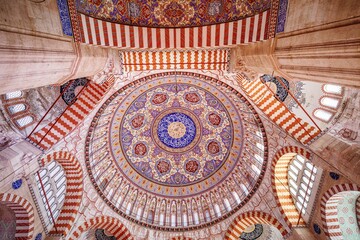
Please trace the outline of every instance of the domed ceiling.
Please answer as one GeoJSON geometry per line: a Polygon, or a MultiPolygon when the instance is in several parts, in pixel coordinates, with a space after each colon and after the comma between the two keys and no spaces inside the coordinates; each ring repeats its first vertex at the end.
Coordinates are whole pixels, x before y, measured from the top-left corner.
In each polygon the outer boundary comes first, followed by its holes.
{"type": "Polygon", "coordinates": [[[108,99],[100,109],[92,122],[87,139],[86,148],[86,162],[91,179],[102,197],[113,209],[123,216],[136,222],[150,227],[166,229],[182,229],[215,222],[227,217],[246,203],[259,184],[263,175],[267,156],[265,133],[260,120],[253,108],[240,93],[220,81],[206,76],[184,72],[171,72],[152,75],[138,80],[119,90],[108,99]]]}
{"type": "Polygon", "coordinates": [[[255,15],[270,8],[271,0],[177,0],[179,1],[169,0],[154,1],[146,0],[77,0],[77,8],[79,12],[99,19],[124,24],[152,27],[183,27],[200,26],[239,20],[243,18],[255,15]]]}

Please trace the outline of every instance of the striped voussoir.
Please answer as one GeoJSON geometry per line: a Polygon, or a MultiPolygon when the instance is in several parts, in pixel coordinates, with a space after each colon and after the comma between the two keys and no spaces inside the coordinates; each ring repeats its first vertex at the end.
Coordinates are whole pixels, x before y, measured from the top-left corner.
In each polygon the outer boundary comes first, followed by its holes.
{"type": "Polygon", "coordinates": [[[14,194],[6,193],[0,193],[0,203],[8,207],[14,212],[16,220],[16,228],[15,239],[17,240],[32,239],[34,231],[34,213],[32,205],[28,201],[22,197],[18,196],[14,194]]]}
{"type": "Polygon", "coordinates": [[[272,162],[271,171],[271,176],[272,186],[277,205],[279,207],[285,221],[290,228],[295,225],[298,226],[303,226],[306,224],[300,216],[299,212],[296,208],[288,188],[288,168],[289,164],[295,155],[298,154],[303,156],[308,159],[312,158],[311,157],[311,153],[303,148],[295,146],[288,146],[279,150],[275,155],[272,162]]]}
{"type": "Polygon", "coordinates": [[[141,27],[113,23],[104,21],[81,14],[78,15],[80,25],[81,41],[88,44],[119,47],[122,48],[183,48],[212,47],[227,46],[245,43],[261,41],[268,39],[268,26],[270,14],[268,10],[253,16],[241,20],[207,26],[178,28],[163,28],[141,27]]]}
{"type": "Polygon", "coordinates": [[[119,51],[122,58],[122,65],[125,72],[152,70],[171,70],[176,68],[181,69],[191,69],[214,70],[228,70],[229,60],[228,62],[230,52],[229,48],[223,49],[197,50],[193,50],[181,51],[177,50],[167,51],[133,51],[129,50],[119,51]]]}
{"type": "Polygon", "coordinates": [[[80,239],[79,238],[82,233],[87,231],[90,229],[103,229],[109,232],[118,240],[132,240],[133,238],[130,233],[128,229],[117,219],[109,216],[99,216],[101,217],[96,217],[88,220],[82,224],[75,230],[73,232],[69,239],[70,240],[80,239]]]}
{"type": "Polygon", "coordinates": [[[284,236],[289,233],[288,232],[281,224],[278,220],[269,214],[267,213],[255,211],[256,212],[247,212],[242,214],[235,218],[233,222],[232,222],[225,235],[225,240],[238,240],[242,232],[248,227],[255,224],[264,224],[271,225],[278,229],[280,231],[283,236],[284,236]]]}
{"type": "Polygon", "coordinates": [[[44,166],[53,161],[57,161],[64,169],[66,176],[67,181],[66,194],[63,206],[59,215],[53,228],[48,234],[61,234],[66,236],[70,230],[74,221],[79,210],[83,192],[83,175],[81,166],[76,157],[71,154],[67,152],[62,151],[60,152],[54,152],[41,159],[41,165],[44,166]],[[56,232],[55,227],[57,230],[56,232]]]}
{"type": "MultiPolygon", "coordinates": [[[[333,186],[323,194],[320,204],[321,217],[323,225],[325,235],[329,237],[336,237],[341,238],[342,234],[337,216],[337,207],[339,200],[343,198],[342,194],[337,194],[339,193],[349,191],[360,191],[360,187],[354,184],[341,184],[333,186]]],[[[358,212],[360,211],[358,208],[358,200],[357,203],[357,215],[359,216],[358,212]]]]}
{"type": "Polygon", "coordinates": [[[36,145],[40,148],[46,150],[50,149],[51,147],[76,128],[88,115],[94,108],[112,86],[115,80],[114,76],[112,76],[107,79],[107,81],[100,85],[93,82],[89,82],[89,83],[81,93],[76,101],[70,106],[65,110],[54,126],[53,127],[54,120],[40,130],[30,136],[29,136],[28,140],[36,145]],[[42,141],[39,143],[40,139],[42,141]]]}
{"type": "Polygon", "coordinates": [[[263,84],[259,78],[255,80],[250,82],[246,79],[240,74],[238,74],[237,79],[241,87],[252,101],[274,122],[301,143],[306,144],[316,137],[320,132],[319,130],[305,122],[300,118],[296,117],[287,107],[283,102],[277,100],[272,92],[263,84]]]}

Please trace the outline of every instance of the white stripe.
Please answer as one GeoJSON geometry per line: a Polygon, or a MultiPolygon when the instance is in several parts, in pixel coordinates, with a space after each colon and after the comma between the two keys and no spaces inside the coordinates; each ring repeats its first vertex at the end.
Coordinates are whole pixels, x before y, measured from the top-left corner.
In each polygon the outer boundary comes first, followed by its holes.
{"type": "Polygon", "coordinates": [[[207,38],[207,27],[202,27],[202,42],[200,47],[204,47],[206,46],[207,38]]]}
{"type": "Polygon", "coordinates": [[[152,48],[156,48],[157,46],[157,44],[156,39],[157,41],[156,36],[156,29],[155,28],[151,28],[152,38],[152,48]]]}
{"type": "Polygon", "coordinates": [[[229,24],[228,39],[228,45],[231,45],[232,43],[232,39],[234,28],[233,22],[230,22],[229,24]]]}
{"type": "Polygon", "coordinates": [[[185,28],[185,47],[189,47],[189,33],[190,29],[189,28],[185,28]]]}
{"type": "Polygon", "coordinates": [[[160,38],[161,44],[161,48],[165,48],[166,46],[166,37],[165,30],[166,29],[162,28],[160,30],[160,36],[161,40],[160,38]]]}
{"type": "Polygon", "coordinates": [[[177,48],[180,48],[181,46],[181,29],[175,29],[176,33],[176,37],[175,41],[176,39],[176,43],[175,47],[177,48]]]}
{"type": "Polygon", "coordinates": [[[253,31],[252,42],[256,42],[256,39],[258,30],[259,14],[257,15],[255,15],[254,22],[254,27],[253,31]]]}
{"type": "Polygon", "coordinates": [[[112,27],[110,22],[106,22],[107,30],[108,30],[108,34],[109,46],[114,46],[112,31],[112,27]]]}
{"type": "Polygon", "coordinates": [[[193,43],[194,47],[198,47],[198,29],[200,28],[196,27],[195,26],[193,33],[193,43]]]}
{"type": "Polygon", "coordinates": [[[249,41],[250,28],[251,20],[252,19],[248,18],[246,20],[246,26],[245,35],[245,39],[244,43],[248,43],[249,41]]]}
{"type": "Polygon", "coordinates": [[[236,44],[240,44],[241,43],[242,31],[242,21],[244,20],[240,20],[239,22],[238,20],[237,31],[236,40],[236,44]]]}
{"type": "Polygon", "coordinates": [[[143,33],[143,46],[144,48],[148,48],[148,36],[147,38],[148,29],[147,27],[143,27],[142,29],[143,33]]]}
{"type": "Polygon", "coordinates": [[[174,37],[174,29],[169,29],[169,46],[170,48],[174,48],[175,47],[174,44],[174,40],[175,42],[174,37]]]}
{"type": "Polygon", "coordinates": [[[81,14],[81,17],[83,29],[84,33],[85,43],[89,43],[89,35],[86,23],[86,19],[85,15],[81,14]]]}
{"type": "Polygon", "coordinates": [[[89,18],[90,22],[91,36],[92,34],[93,44],[95,44],[96,46],[97,42],[96,37],[96,33],[94,24],[94,20],[93,18],[89,18]]]}
{"type": "Polygon", "coordinates": [[[115,26],[116,32],[117,42],[117,46],[119,47],[125,47],[123,46],[122,46],[121,35],[120,26],[121,25],[117,24],[115,26]]]}
{"type": "Polygon", "coordinates": [[[219,42],[219,46],[223,46],[224,44],[224,36],[225,38],[224,34],[225,28],[225,23],[221,24],[220,25],[220,32],[219,36],[220,40],[219,42]]]}
{"type": "Polygon", "coordinates": [[[126,46],[124,47],[129,47],[131,46],[130,39],[130,27],[127,25],[123,26],[125,27],[125,36],[124,36],[126,40],[126,46]]]}
{"type": "Polygon", "coordinates": [[[267,12],[263,12],[261,27],[261,29],[260,40],[264,40],[265,35],[266,21],[267,16],[268,12],[266,11],[267,12]]]}
{"type": "Polygon", "coordinates": [[[212,25],[210,29],[211,29],[211,35],[210,35],[211,37],[210,46],[215,46],[216,40],[216,26],[218,25],[212,25]]]}
{"type": "Polygon", "coordinates": [[[105,45],[104,32],[102,22],[103,21],[97,20],[98,25],[99,29],[100,39],[100,45],[105,45]]]}
{"type": "Polygon", "coordinates": [[[134,26],[133,29],[134,27],[134,36],[135,48],[139,48],[139,27],[134,26]]]}

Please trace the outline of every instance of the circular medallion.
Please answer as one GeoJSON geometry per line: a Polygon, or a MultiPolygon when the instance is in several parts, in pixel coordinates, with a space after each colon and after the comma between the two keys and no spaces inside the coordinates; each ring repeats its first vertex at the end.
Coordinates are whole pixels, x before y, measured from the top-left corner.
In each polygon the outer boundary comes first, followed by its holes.
{"type": "MultiPolygon", "coordinates": [[[[265,135],[255,111],[242,95],[227,85],[213,78],[193,73],[160,73],[137,80],[117,91],[102,106],[91,124],[86,144],[86,161],[91,179],[108,204],[121,215],[151,227],[150,219],[137,219],[135,210],[131,211],[126,210],[129,202],[132,201],[133,206],[149,206],[147,216],[154,211],[174,211],[181,208],[190,209],[194,201],[202,201],[201,206],[206,206],[207,202],[236,195],[241,201],[229,199],[232,209],[236,210],[246,203],[261,179],[266,165],[267,151],[264,141],[265,135]],[[264,150],[252,149],[258,144],[264,144],[264,150]],[[103,182],[108,182],[107,186],[99,188],[103,182]]],[[[188,228],[209,223],[195,222],[188,222],[183,226],[176,226],[176,228],[188,228]]],[[[234,211],[225,211],[220,217],[226,217],[234,211]]],[[[172,224],[165,222],[163,228],[172,228],[172,224]]],[[[220,216],[214,215],[210,219],[217,220],[220,216]]]]}

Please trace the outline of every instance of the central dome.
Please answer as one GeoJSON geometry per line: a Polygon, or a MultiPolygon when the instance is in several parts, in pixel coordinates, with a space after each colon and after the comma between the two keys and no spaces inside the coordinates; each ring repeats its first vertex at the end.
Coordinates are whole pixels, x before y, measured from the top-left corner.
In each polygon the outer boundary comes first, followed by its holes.
{"type": "Polygon", "coordinates": [[[264,132],[259,118],[249,103],[235,90],[218,80],[198,74],[182,72],[171,72],[153,75],[137,80],[119,90],[106,101],[93,120],[87,140],[86,154],[88,171],[96,188],[109,205],[120,214],[144,225],[160,227],[191,228],[227,216],[247,202],[261,180],[266,160],[264,141],[264,132]],[[182,223],[159,222],[161,212],[188,211],[188,207],[198,211],[210,211],[211,202],[219,202],[208,219],[187,219],[182,223]],[[195,204],[202,201],[200,205],[195,204]]]}

